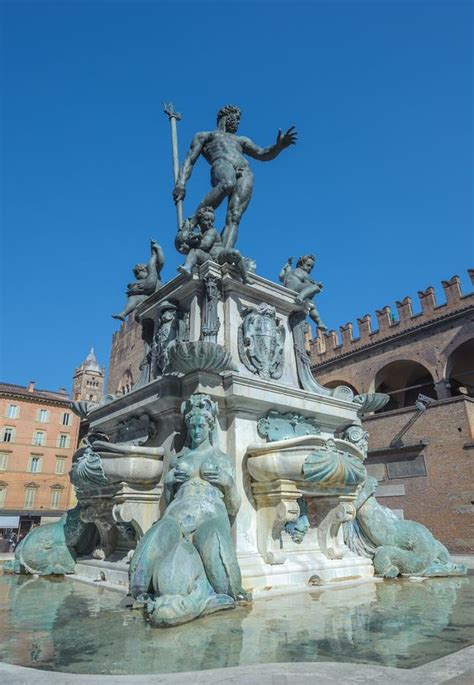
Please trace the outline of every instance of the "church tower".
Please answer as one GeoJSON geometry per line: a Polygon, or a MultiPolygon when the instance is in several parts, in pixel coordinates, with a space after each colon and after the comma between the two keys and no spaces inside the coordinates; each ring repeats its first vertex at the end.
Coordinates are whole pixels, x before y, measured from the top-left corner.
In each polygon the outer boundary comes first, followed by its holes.
{"type": "Polygon", "coordinates": [[[95,356],[93,346],[88,355],[84,361],[79,367],[75,369],[73,379],[73,391],[72,395],[74,401],[81,400],[95,402],[99,402],[102,397],[104,380],[104,369],[100,367],[95,356]]]}

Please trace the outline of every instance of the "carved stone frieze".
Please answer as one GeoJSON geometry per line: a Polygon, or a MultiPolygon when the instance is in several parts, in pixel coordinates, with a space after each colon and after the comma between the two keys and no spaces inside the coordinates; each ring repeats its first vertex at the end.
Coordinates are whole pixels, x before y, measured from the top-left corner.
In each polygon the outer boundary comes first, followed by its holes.
{"type": "Polygon", "coordinates": [[[260,436],[266,438],[268,442],[293,438],[308,435],[319,435],[321,431],[317,422],[311,417],[305,417],[295,412],[290,412],[282,414],[274,410],[270,410],[266,417],[262,417],[257,424],[257,429],[260,436]]]}
{"type": "Polygon", "coordinates": [[[133,441],[140,444],[155,436],[157,429],[156,424],[148,413],[144,413],[140,415],[133,415],[118,423],[114,431],[110,433],[110,438],[112,442],[117,443],[129,442],[133,441]]]}

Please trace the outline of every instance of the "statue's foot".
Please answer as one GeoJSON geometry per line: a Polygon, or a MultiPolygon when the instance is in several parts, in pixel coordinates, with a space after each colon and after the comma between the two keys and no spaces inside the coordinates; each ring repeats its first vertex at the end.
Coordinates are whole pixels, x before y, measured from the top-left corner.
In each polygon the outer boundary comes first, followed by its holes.
{"type": "Polygon", "coordinates": [[[191,269],[189,269],[181,265],[180,264],[177,268],[178,272],[187,276],[188,277],[192,277],[192,273],[191,269]]]}
{"type": "Polygon", "coordinates": [[[233,598],[228,595],[224,594],[215,594],[210,597],[207,602],[204,610],[202,615],[213,613],[220,610],[234,608],[235,606],[235,602],[233,598]]]}
{"type": "Polygon", "coordinates": [[[18,559],[6,560],[3,565],[3,574],[20,574],[25,573],[26,575],[26,570],[23,569],[19,560],[18,559]]]}
{"type": "Polygon", "coordinates": [[[326,325],[321,321],[317,324],[319,330],[323,331],[327,331],[328,329],[326,325]]]}
{"type": "Polygon", "coordinates": [[[125,321],[125,317],[120,314],[115,314],[117,315],[112,315],[112,318],[122,321],[125,321]]]}
{"type": "Polygon", "coordinates": [[[383,570],[380,574],[381,575],[386,578],[396,578],[400,573],[399,569],[395,565],[391,564],[383,570]]]}

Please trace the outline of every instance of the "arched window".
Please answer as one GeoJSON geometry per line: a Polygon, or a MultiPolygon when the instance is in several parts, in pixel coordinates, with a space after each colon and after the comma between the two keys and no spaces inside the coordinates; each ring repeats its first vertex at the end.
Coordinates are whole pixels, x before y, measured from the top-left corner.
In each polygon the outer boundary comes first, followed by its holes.
{"type": "Polygon", "coordinates": [[[398,360],[390,363],[377,372],[375,379],[375,391],[388,394],[391,400],[380,411],[388,411],[405,407],[414,406],[417,398],[420,393],[434,399],[437,397],[434,386],[434,382],[430,373],[423,365],[418,362],[406,360],[398,360]]]}
{"type": "Polygon", "coordinates": [[[124,395],[130,392],[133,386],[133,378],[130,369],[127,369],[122,375],[119,382],[116,395],[124,395]]]}
{"type": "Polygon", "coordinates": [[[452,396],[463,395],[474,397],[474,339],[470,339],[458,346],[451,354],[448,360],[447,369],[447,379],[450,385],[450,391],[452,396]]]}

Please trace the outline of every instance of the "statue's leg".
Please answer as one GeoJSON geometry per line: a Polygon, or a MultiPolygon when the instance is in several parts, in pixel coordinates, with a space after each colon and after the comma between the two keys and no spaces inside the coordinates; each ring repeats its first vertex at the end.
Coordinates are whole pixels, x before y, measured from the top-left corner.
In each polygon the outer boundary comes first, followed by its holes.
{"type": "Polygon", "coordinates": [[[233,599],[225,594],[216,594],[207,578],[201,557],[195,547],[187,540],[182,538],[180,542],[168,552],[164,558],[160,560],[155,577],[156,584],[159,588],[159,596],[146,601],[151,623],[158,626],[171,625],[178,625],[189,621],[201,615],[233,607],[234,603],[233,599]]]}
{"type": "Polygon", "coordinates": [[[193,542],[201,557],[208,578],[215,592],[237,598],[242,592],[242,583],[241,574],[237,559],[228,524],[218,518],[214,518],[202,524],[195,533],[193,542]]]}
{"type": "Polygon", "coordinates": [[[221,264],[225,263],[225,262],[233,264],[238,270],[241,276],[244,283],[252,283],[251,279],[249,279],[247,270],[244,259],[240,253],[237,249],[223,249],[220,253],[217,261],[221,264]]]}
{"type": "Polygon", "coordinates": [[[314,296],[320,292],[320,287],[313,284],[309,284],[304,286],[299,293],[299,299],[304,300],[311,300],[314,296]]]}
{"type": "Polygon", "coordinates": [[[223,244],[226,249],[230,249],[234,247],[237,241],[239,224],[242,216],[248,206],[252,196],[253,186],[253,175],[249,168],[243,170],[237,181],[234,192],[230,196],[226,217],[226,223],[222,233],[223,244]]]}
{"type": "Polygon", "coordinates": [[[313,303],[308,313],[310,318],[312,319],[321,331],[327,330],[327,327],[322,320],[316,307],[313,303]]]}
{"type": "Polygon", "coordinates": [[[141,539],[132,558],[130,568],[130,591],[133,597],[137,598],[145,594],[159,592],[156,583],[156,576],[157,568],[161,560],[174,549],[183,540],[178,523],[173,518],[164,518],[149,529],[141,539]]]}
{"type": "Polygon", "coordinates": [[[127,303],[123,311],[118,314],[112,316],[112,318],[118,319],[124,321],[128,315],[132,312],[145,300],[147,296],[143,295],[133,295],[128,297],[127,303]]]}
{"type": "Polygon", "coordinates": [[[212,165],[211,172],[211,179],[212,189],[203,199],[197,207],[196,212],[202,207],[210,206],[215,209],[220,206],[225,197],[229,196],[234,190],[237,182],[235,170],[232,165],[224,160],[218,160],[212,165]]]}
{"type": "Polygon", "coordinates": [[[182,272],[186,272],[189,274],[191,274],[194,267],[198,262],[197,253],[196,255],[196,250],[190,250],[186,258],[184,265],[178,266],[178,270],[182,272]]]}

